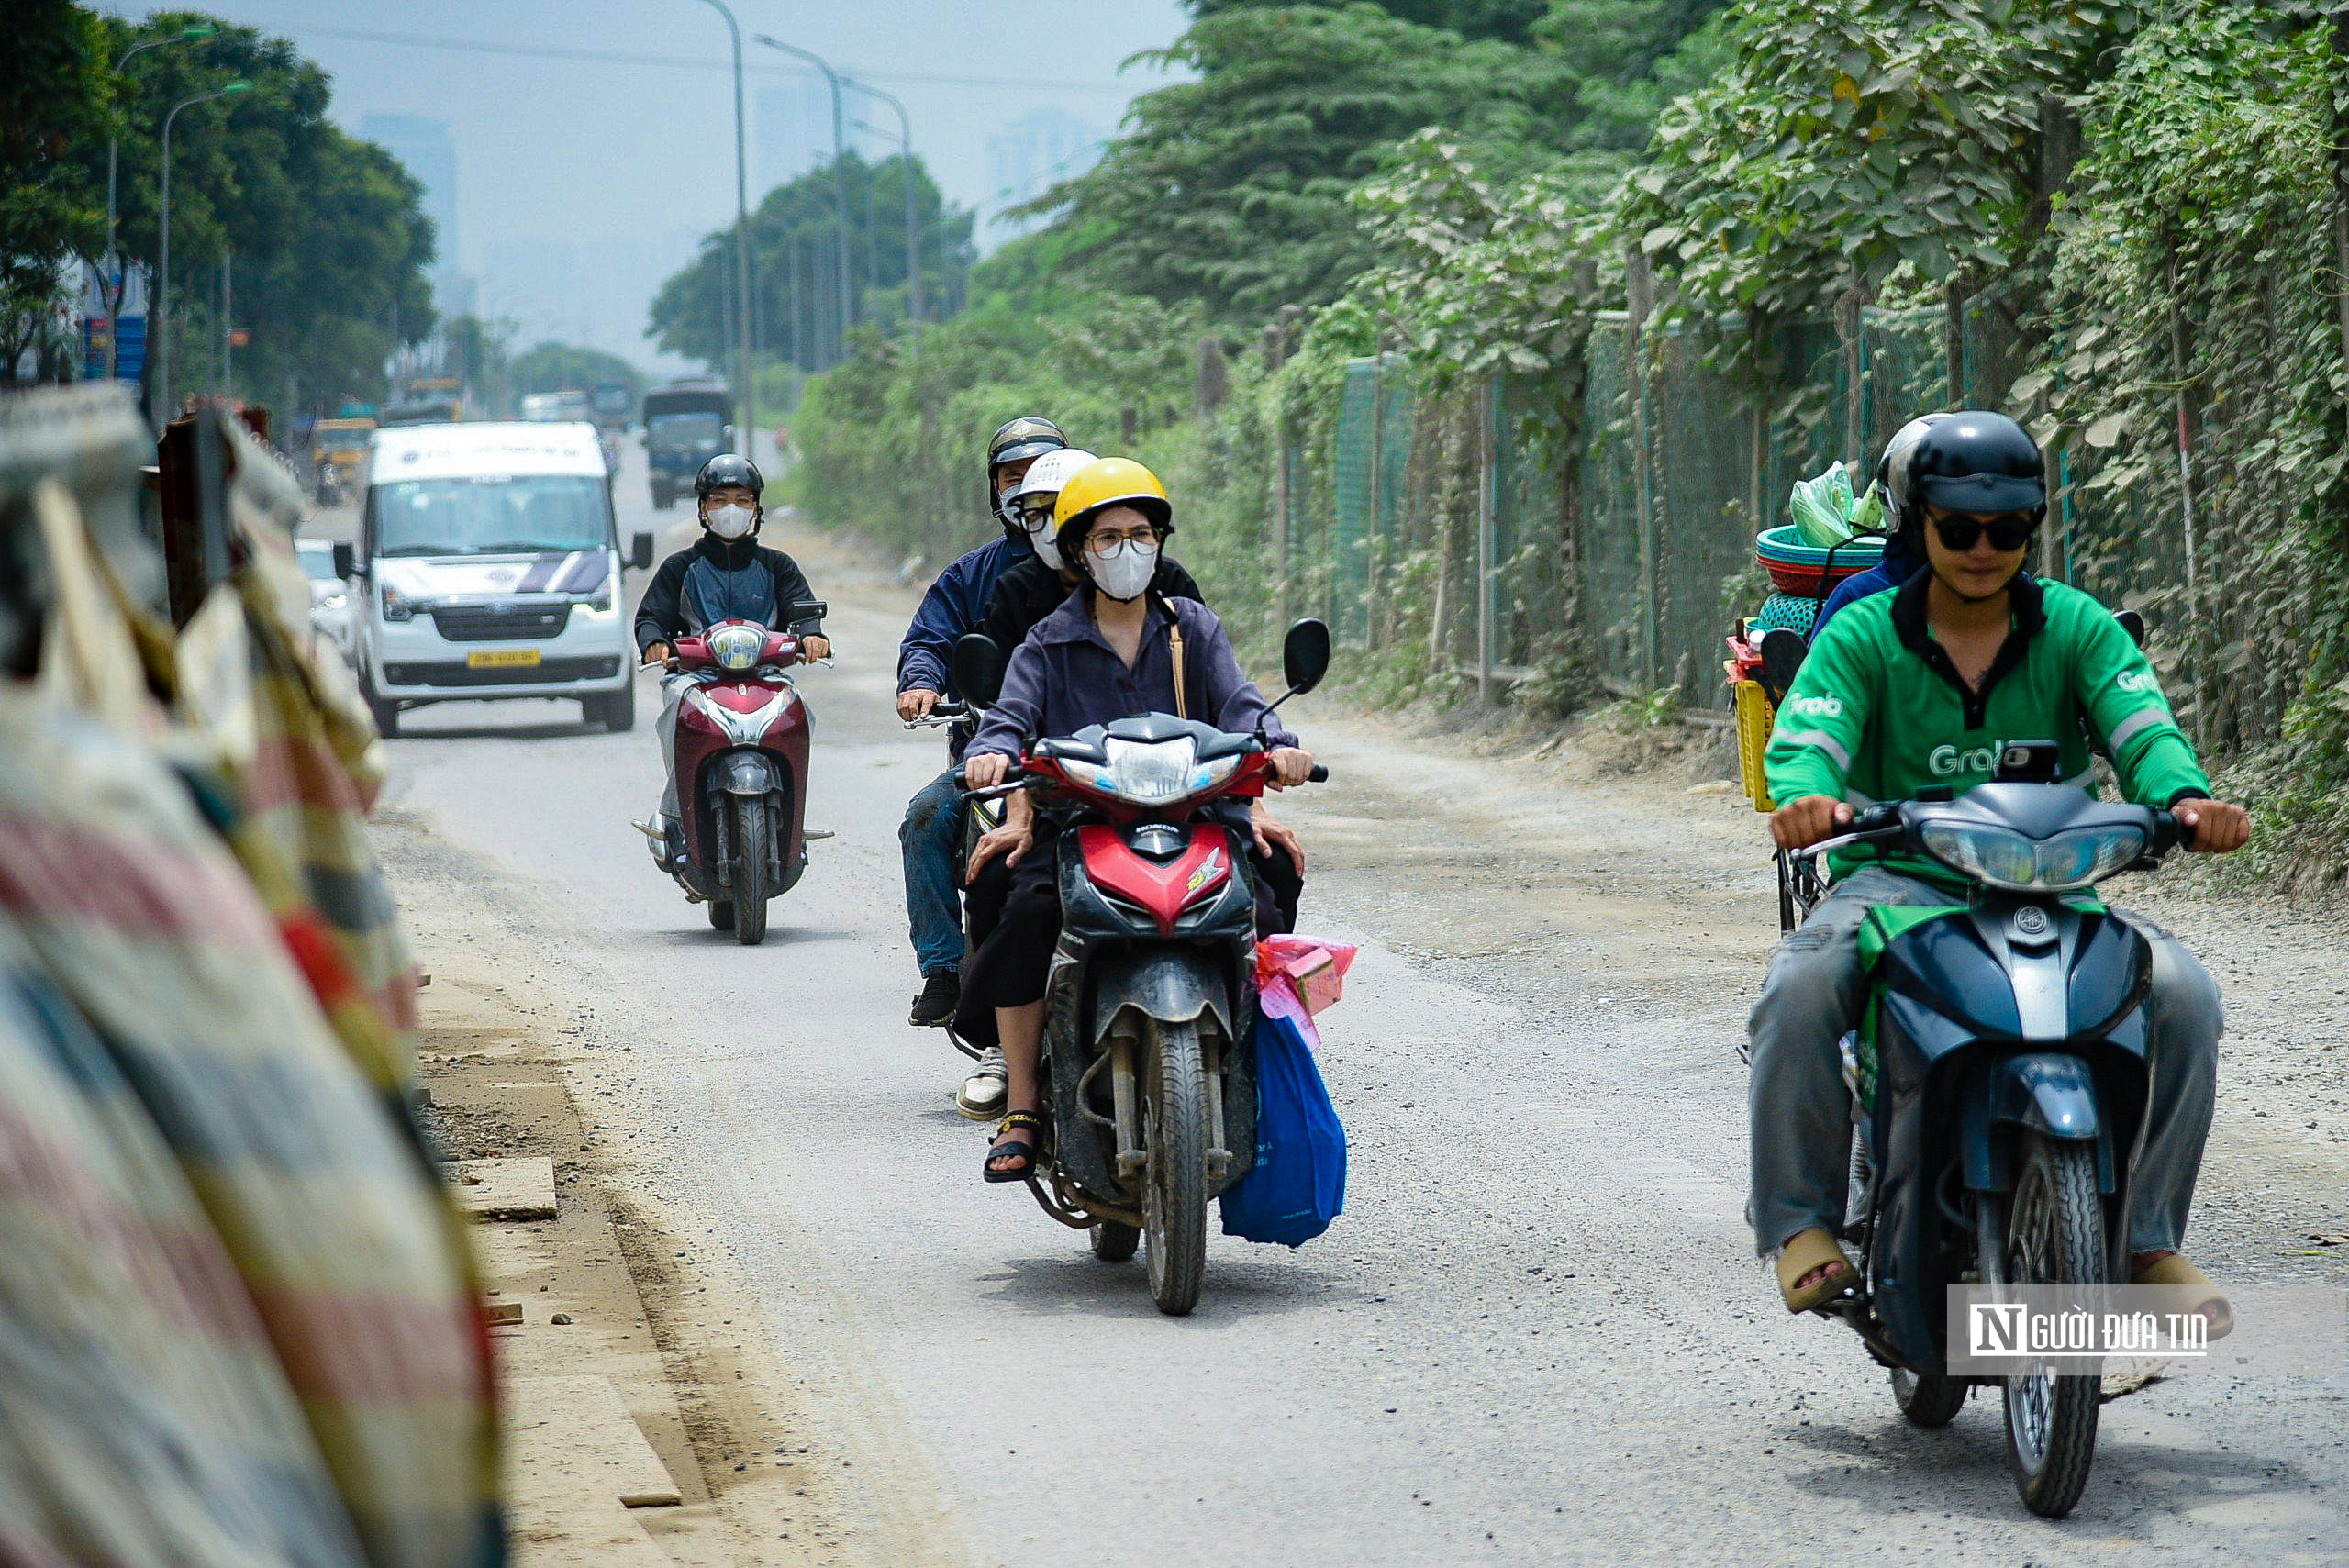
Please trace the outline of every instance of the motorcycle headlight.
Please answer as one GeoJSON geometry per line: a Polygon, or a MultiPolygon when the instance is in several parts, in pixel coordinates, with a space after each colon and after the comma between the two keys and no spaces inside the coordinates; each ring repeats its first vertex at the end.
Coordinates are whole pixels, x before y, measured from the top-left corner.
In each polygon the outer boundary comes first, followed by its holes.
{"type": "Polygon", "coordinates": [[[735,626],[722,628],[710,635],[709,643],[714,661],[721,668],[737,671],[752,669],[757,663],[765,640],[763,632],[751,627],[735,626]]]}
{"type": "Polygon", "coordinates": [[[1919,835],[1926,850],[1945,863],[1988,884],[2010,891],[2033,892],[2066,891],[2088,885],[2133,862],[2147,848],[2143,830],[2129,826],[2076,828],[2038,841],[2009,829],[1987,825],[1938,822],[1922,825],[1919,835]]]}

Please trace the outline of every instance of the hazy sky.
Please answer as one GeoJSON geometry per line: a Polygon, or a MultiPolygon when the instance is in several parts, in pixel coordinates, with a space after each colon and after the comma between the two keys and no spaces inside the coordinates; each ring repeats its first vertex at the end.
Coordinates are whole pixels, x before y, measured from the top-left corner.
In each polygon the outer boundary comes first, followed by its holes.
{"type": "MultiPolygon", "coordinates": [[[[523,319],[527,328],[621,345],[641,328],[642,273],[657,278],[689,255],[694,238],[731,218],[735,202],[732,86],[725,21],[700,0],[195,0],[202,9],[290,39],[334,76],[334,117],[354,131],[368,114],[409,114],[448,122],[458,150],[458,262],[483,279],[487,307],[523,319]],[[581,53],[610,59],[551,58],[431,46],[451,42],[581,53]],[[569,300],[556,300],[528,258],[542,248],[569,300]]],[[[809,0],[731,0],[744,34],[754,203],[759,195],[759,88],[822,79],[793,60],[749,41],[762,31],[808,49],[905,101],[916,149],[952,201],[978,206],[991,195],[986,139],[1037,108],[1057,109],[1113,131],[1130,99],[1165,78],[1119,65],[1132,52],[1172,41],[1187,19],[1176,0],[892,0],[863,5],[809,0]]],[[[896,132],[888,108],[851,94],[850,110],[896,132]]],[[[102,10],[140,16],[153,7],[101,0],[102,10]]],[[[631,356],[650,360],[650,345],[637,341],[631,356]]]]}

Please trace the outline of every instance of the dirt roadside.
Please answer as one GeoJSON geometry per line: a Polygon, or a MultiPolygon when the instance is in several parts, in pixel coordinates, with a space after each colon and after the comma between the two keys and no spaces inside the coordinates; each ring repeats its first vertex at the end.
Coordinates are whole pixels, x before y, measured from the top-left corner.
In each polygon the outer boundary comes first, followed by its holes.
{"type": "Polygon", "coordinates": [[[553,1221],[483,1222],[474,1229],[493,1301],[518,1304],[521,1321],[492,1329],[505,1390],[513,1543],[518,1568],[718,1568],[723,1565],[827,1568],[841,1562],[824,1480],[824,1443],[787,1399],[788,1381],[735,1340],[736,1307],[713,1298],[651,1206],[630,1192],[618,1140],[596,1133],[576,1101],[597,1091],[584,1069],[594,1024],[521,959],[528,944],[481,893],[499,873],[442,843],[413,818],[394,811],[378,819],[376,838],[431,983],[422,995],[421,1078],[432,1102],[427,1118],[458,1161],[552,1160],[558,1208],[553,1221]],[[675,1505],[620,1507],[603,1457],[630,1437],[618,1412],[594,1399],[596,1380],[607,1380],[677,1493],[675,1505]]]}

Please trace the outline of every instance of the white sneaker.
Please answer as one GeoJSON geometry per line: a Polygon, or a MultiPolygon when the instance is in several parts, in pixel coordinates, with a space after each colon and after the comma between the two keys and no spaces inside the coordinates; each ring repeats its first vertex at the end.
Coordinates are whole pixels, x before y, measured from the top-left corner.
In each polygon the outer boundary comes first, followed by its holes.
{"type": "Polygon", "coordinates": [[[987,1048],[983,1052],[975,1067],[958,1091],[955,1101],[958,1111],[967,1118],[979,1121],[994,1120],[999,1116],[1007,1095],[1008,1072],[1000,1048],[987,1048]]]}

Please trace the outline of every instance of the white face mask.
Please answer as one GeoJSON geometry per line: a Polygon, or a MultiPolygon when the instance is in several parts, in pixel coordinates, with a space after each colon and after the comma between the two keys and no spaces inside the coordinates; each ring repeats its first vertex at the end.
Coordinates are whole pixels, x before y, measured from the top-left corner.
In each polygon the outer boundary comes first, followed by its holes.
{"type": "Polygon", "coordinates": [[[1157,545],[1129,540],[1120,544],[1112,555],[1104,556],[1085,551],[1092,578],[1099,590],[1117,602],[1130,602],[1145,593],[1154,574],[1159,552],[1157,545]]]}
{"type": "Polygon", "coordinates": [[[752,508],[738,505],[728,505],[713,509],[706,518],[709,529],[722,539],[729,540],[739,539],[750,531],[756,520],[752,508]]]}
{"type": "Polygon", "coordinates": [[[1063,561],[1057,548],[1056,532],[1052,516],[1048,512],[1033,526],[1024,525],[1033,551],[1047,567],[1056,572],[1063,569],[1063,561]]]}

